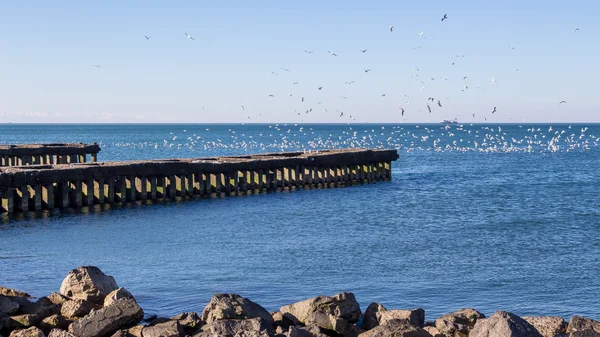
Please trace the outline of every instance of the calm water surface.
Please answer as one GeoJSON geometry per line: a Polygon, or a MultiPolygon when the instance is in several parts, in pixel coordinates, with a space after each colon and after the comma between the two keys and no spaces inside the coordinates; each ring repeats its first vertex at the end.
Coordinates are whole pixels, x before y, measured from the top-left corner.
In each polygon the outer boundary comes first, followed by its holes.
{"type": "Polygon", "coordinates": [[[393,181],[340,189],[304,191],[218,199],[207,199],[113,209],[106,211],[22,216],[17,219],[2,218],[0,224],[0,284],[42,296],[57,290],[68,271],[79,265],[96,265],[116,278],[119,285],[129,288],[146,311],[165,315],[201,310],[215,292],[237,292],[271,309],[305,298],[342,291],[354,291],[363,309],[374,300],[390,308],[425,308],[427,319],[464,307],[474,307],[487,314],[503,308],[521,315],[585,315],[599,320],[600,262],[600,176],[599,125],[514,125],[465,125],[446,128],[442,125],[279,125],[121,125],[83,126],[0,125],[0,143],[43,142],[98,142],[102,145],[101,160],[206,156],[288,150],[363,146],[398,148],[401,156],[393,167],[393,181]]]}

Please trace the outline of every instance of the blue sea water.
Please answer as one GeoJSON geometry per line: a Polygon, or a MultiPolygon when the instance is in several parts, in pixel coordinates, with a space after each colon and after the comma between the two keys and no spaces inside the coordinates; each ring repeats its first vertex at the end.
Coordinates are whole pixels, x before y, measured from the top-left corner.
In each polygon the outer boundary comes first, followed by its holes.
{"type": "Polygon", "coordinates": [[[348,291],[354,292],[363,310],[374,300],[390,308],[425,308],[427,320],[463,307],[473,307],[488,315],[499,309],[522,315],[585,315],[600,320],[600,262],[600,169],[600,125],[557,124],[497,125],[386,124],[316,125],[0,125],[0,143],[61,142],[98,142],[102,147],[101,160],[190,157],[347,147],[398,148],[401,158],[393,164],[392,181],[338,189],[314,190],[230,198],[201,199],[143,206],[117,207],[100,212],[88,211],[3,218],[0,223],[0,285],[17,288],[39,297],[57,291],[67,271],[80,265],[96,265],[133,293],[145,311],[165,315],[201,310],[215,292],[237,292],[272,310],[289,303],[317,295],[348,291]]]}

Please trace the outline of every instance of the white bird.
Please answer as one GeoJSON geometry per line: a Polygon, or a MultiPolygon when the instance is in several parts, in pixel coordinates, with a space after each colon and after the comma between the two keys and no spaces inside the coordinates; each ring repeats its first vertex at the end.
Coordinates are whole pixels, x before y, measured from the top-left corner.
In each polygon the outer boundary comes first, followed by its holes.
{"type": "Polygon", "coordinates": [[[493,78],[495,77],[491,77],[491,81],[492,83],[496,83],[497,81],[493,78]]]}
{"type": "Polygon", "coordinates": [[[313,52],[308,50],[304,50],[304,52],[308,54],[312,54],[313,52]]]}
{"type": "Polygon", "coordinates": [[[420,37],[425,38],[424,33],[424,31],[422,31],[419,35],[420,37]]]}
{"type": "Polygon", "coordinates": [[[245,108],[242,104],[241,106],[242,110],[245,110],[245,108]]]}
{"type": "Polygon", "coordinates": [[[332,56],[336,56],[338,55],[330,51],[327,52],[332,56]]]}
{"type": "Polygon", "coordinates": [[[575,32],[576,32],[580,30],[579,28],[576,28],[572,31],[575,32]]]}
{"type": "Polygon", "coordinates": [[[194,38],[188,34],[186,33],[185,32],[186,37],[192,40],[194,40],[194,38]]]}
{"type": "Polygon", "coordinates": [[[395,26],[391,25],[389,27],[390,32],[393,32],[394,27],[395,26]]]}
{"type": "Polygon", "coordinates": [[[560,100],[559,105],[560,105],[564,103],[567,103],[567,101],[563,101],[565,100],[561,101],[560,100]]]}

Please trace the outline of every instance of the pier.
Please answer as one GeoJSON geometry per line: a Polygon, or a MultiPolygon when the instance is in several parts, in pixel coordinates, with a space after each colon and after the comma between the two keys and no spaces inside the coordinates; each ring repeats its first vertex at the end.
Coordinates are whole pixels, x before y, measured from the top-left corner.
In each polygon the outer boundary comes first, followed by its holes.
{"type": "Polygon", "coordinates": [[[87,162],[97,162],[97,156],[100,151],[100,146],[96,144],[87,144],[79,143],[75,144],[63,143],[55,143],[53,144],[30,144],[8,145],[0,145],[0,167],[13,166],[35,165],[54,164],[82,163],[87,162]]]}
{"type": "Polygon", "coordinates": [[[387,180],[391,179],[391,163],[399,158],[396,150],[349,149],[308,152],[290,152],[220,157],[130,161],[120,162],[80,162],[65,164],[48,164],[6,167],[0,168],[0,212],[10,213],[88,207],[98,205],[153,200],[173,200],[190,197],[229,196],[276,191],[318,188],[332,188],[387,180]]]}

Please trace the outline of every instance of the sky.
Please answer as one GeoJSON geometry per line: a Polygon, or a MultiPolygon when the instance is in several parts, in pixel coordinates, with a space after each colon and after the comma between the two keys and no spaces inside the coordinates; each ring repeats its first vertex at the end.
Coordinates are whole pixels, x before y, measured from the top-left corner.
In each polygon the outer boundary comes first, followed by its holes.
{"type": "Polygon", "coordinates": [[[232,1],[0,1],[0,122],[25,123],[268,123],[283,122],[392,123],[435,122],[452,118],[464,122],[600,122],[596,80],[600,74],[600,25],[596,18],[600,5],[596,0],[566,1],[562,0],[494,1],[481,0],[377,1],[232,1]]]}

